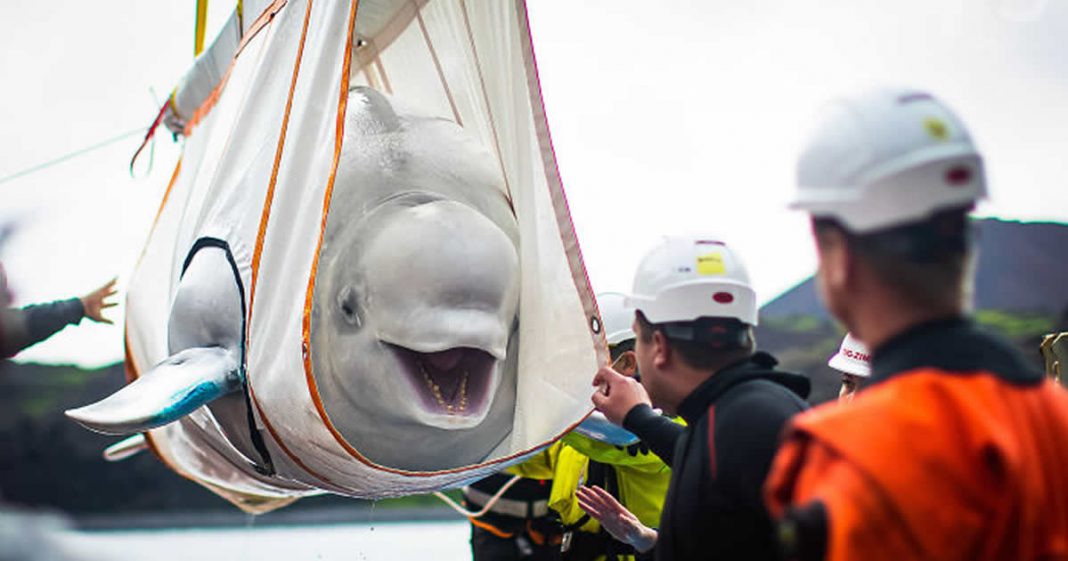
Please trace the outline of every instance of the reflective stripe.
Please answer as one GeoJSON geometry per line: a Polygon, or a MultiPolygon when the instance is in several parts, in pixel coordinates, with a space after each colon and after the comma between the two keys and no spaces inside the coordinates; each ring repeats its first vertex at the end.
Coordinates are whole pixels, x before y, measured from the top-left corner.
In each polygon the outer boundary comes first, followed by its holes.
{"type": "MultiPolygon", "coordinates": [[[[536,518],[546,516],[548,512],[548,501],[544,499],[532,502],[511,499],[500,497],[489,511],[518,518],[536,518]]],[[[480,507],[485,505],[493,496],[489,494],[466,486],[462,491],[465,499],[475,505],[480,507]]]]}

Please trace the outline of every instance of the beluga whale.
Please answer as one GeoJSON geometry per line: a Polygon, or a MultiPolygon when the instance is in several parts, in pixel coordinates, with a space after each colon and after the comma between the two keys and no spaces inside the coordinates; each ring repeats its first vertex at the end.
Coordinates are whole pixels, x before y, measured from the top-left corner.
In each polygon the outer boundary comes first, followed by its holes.
{"type": "Polygon", "coordinates": [[[228,42],[225,30],[184,79],[158,118],[184,137],[182,155],[169,183],[126,293],[126,387],[66,414],[92,431],[127,436],[104,453],[114,461],[150,449],[165,465],[250,512],[265,512],[307,495],[328,492],[363,498],[381,498],[457,487],[529,457],[579,423],[590,411],[587,384],[607,356],[599,315],[590,289],[545,126],[522,3],[470,4],[466,19],[451,11],[383,0],[325,3],[290,0],[245,4],[246,16],[227,23],[239,39],[228,42]]]}
{"type": "Polygon", "coordinates": [[[311,326],[313,371],[329,417],[348,439],[368,443],[360,448],[373,461],[406,469],[461,465],[481,459],[509,433],[515,403],[518,309],[521,274],[518,253],[518,227],[499,171],[490,153],[451,121],[398,112],[388,99],[376,91],[360,87],[350,93],[347,143],[361,148],[342,155],[316,283],[311,326]],[[382,438],[367,438],[371,431],[382,438]]]}
{"type": "MultiPolygon", "coordinates": [[[[371,88],[356,87],[349,93],[345,144],[339,162],[312,301],[310,349],[314,377],[331,423],[371,461],[405,471],[450,468],[480,461],[510,432],[515,403],[518,311],[521,274],[518,253],[518,226],[492,155],[452,121],[399,111],[391,100],[371,88]]],[[[239,280],[223,242],[202,237],[185,261],[168,321],[169,356],[136,381],[99,402],[66,412],[68,416],[90,429],[109,434],[129,434],[163,426],[221,398],[242,391],[240,351],[244,320],[239,280]]],[[[256,457],[251,439],[236,438],[245,450],[256,457]]],[[[221,416],[235,416],[215,406],[221,416]]]]}

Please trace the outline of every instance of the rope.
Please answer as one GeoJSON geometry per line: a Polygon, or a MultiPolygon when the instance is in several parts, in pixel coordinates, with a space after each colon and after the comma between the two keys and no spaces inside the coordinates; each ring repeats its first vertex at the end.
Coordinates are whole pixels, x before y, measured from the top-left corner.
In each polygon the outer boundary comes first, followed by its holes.
{"type": "Polygon", "coordinates": [[[204,48],[208,7],[208,0],[197,0],[196,5],[194,44],[194,56],[200,55],[204,48]]]}
{"type": "Polygon", "coordinates": [[[488,512],[504,494],[504,493],[521,479],[520,475],[515,475],[498,490],[486,503],[480,511],[470,511],[464,508],[442,492],[436,492],[432,494],[444,502],[460,515],[470,518],[479,518],[488,512]]]}
{"type": "Polygon", "coordinates": [[[87,153],[107,146],[135,135],[143,133],[145,129],[142,126],[126,132],[119,135],[89,146],[69,153],[0,178],[0,184],[2,184],[53,166],[87,153]]]}

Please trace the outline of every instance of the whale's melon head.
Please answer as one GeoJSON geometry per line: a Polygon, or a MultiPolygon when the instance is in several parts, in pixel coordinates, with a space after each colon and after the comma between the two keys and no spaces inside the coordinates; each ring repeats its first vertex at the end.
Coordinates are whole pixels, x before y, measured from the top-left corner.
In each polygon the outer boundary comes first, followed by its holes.
{"type": "Polygon", "coordinates": [[[331,426],[358,451],[374,463],[407,470],[440,470],[481,462],[508,435],[514,416],[520,275],[517,227],[496,162],[491,153],[453,122],[399,112],[386,97],[362,88],[351,93],[347,127],[314,289],[311,329],[311,362],[317,390],[331,426]]]}

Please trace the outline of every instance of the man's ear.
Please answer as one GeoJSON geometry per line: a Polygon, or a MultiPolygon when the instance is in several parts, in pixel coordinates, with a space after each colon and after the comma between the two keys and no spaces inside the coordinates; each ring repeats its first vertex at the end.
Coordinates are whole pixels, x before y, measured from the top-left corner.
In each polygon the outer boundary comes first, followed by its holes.
{"type": "Polygon", "coordinates": [[[660,330],[654,331],[652,340],[653,364],[657,369],[662,369],[668,366],[672,359],[672,350],[669,342],[665,335],[660,330]]]}
{"type": "Polygon", "coordinates": [[[618,358],[614,362],[616,371],[627,377],[634,377],[638,369],[637,365],[636,354],[631,349],[620,354],[618,358]]]}

